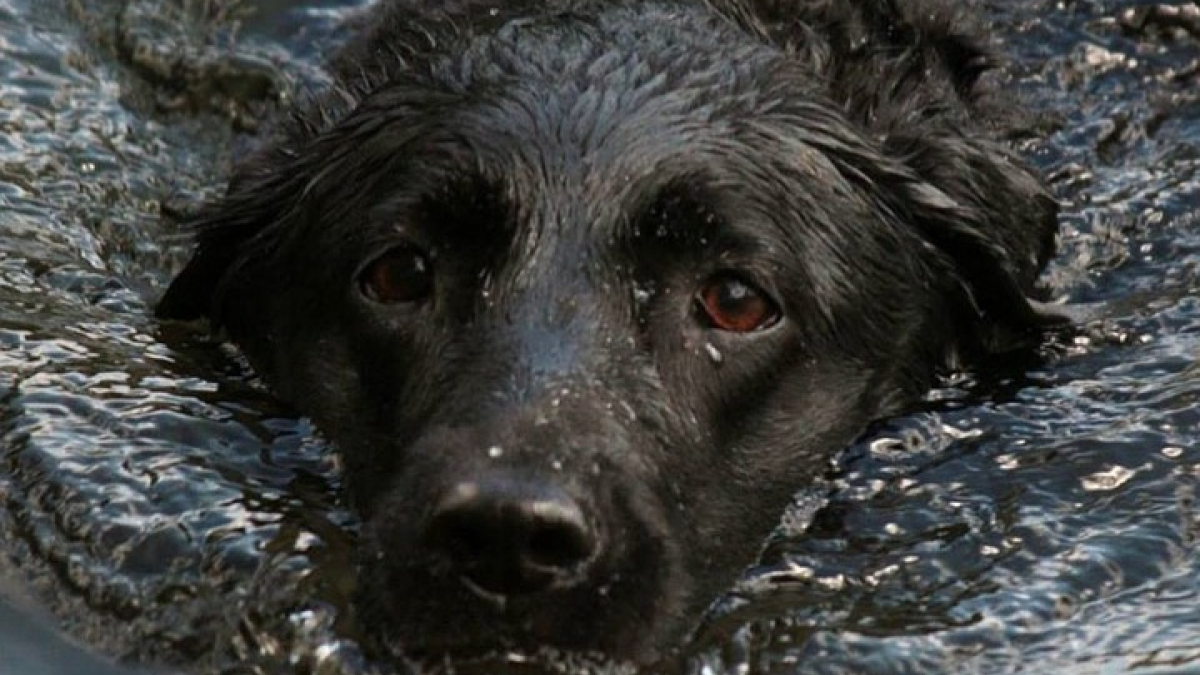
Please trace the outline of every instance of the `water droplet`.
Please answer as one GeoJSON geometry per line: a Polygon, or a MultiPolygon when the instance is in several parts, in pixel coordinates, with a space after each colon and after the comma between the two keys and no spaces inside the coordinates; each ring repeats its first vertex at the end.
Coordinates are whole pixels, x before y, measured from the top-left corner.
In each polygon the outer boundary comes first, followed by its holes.
{"type": "Polygon", "coordinates": [[[626,401],[622,400],[619,402],[625,411],[630,421],[638,421],[638,416],[634,408],[626,401]]]}
{"type": "Polygon", "coordinates": [[[885,581],[887,577],[892,576],[900,570],[899,565],[891,564],[880,569],[873,573],[866,575],[865,580],[871,586],[878,586],[885,581]]]}
{"type": "Polygon", "coordinates": [[[828,576],[816,578],[815,583],[831,591],[839,591],[845,588],[847,584],[847,577],[841,573],[828,576]]]}
{"type": "Polygon", "coordinates": [[[706,352],[713,363],[719,365],[723,363],[724,358],[722,353],[711,343],[706,343],[704,347],[706,352]]]}
{"type": "Polygon", "coordinates": [[[1094,473],[1081,479],[1082,487],[1087,491],[1106,491],[1118,488],[1124,484],[1137,473],[1137,469],[1128,468],[1116,465],[1105,470],[1094,473]]]}
{"type": "Polygon", "coordinates": [[[1018,457],[1013,454],[1003,454],[996,457],[995,461],[1000,468],[1006,470],[1015,470],[1020,468],[1020,463],[1018,457]]]}

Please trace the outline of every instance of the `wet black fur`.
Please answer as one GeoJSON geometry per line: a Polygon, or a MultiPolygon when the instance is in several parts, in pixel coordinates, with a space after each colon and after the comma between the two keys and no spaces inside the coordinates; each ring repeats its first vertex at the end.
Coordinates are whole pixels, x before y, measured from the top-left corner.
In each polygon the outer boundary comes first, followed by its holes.
{"type": "Polygon", "coordinates": [[[162,318],[209,318],[236,342],[280,395],[313,416],[344,455],[349,494],[363,516],[361,613],[367,625],[418,652],[545,644],[648,660],[673,642],[752,557],[791,496],[873,420],[904,410],[927,389],[936,371],[1036,341],[1040,320],[1025,299],[1053,246],[1056,204],[1030,169],[993,137],[1009,114],[986,86],[992,57],[955,0],[762,0],[389,1],[373,13],[333,66],[338,84],[315,104],[305,107],[236,172],[227,194],[198,218],[198,250],[158,306],[162,318]],[[478,598],[420,542],[423,519],[446,485],[495,472],[558,486],[584,506],[603,548],[574,584],[542,595],[512,596],[503,608],[478,598]],[[710,328],[697,313],[694,293],[705,278],[729,270],[755,282],[779,303],[786,318],[771,330],[739,335],[710,328]],[[377,306],[362,298],[355,276],[366,262],[396,243],[425,250],[435,271],[433,298],[413,306],[377,306]]]}

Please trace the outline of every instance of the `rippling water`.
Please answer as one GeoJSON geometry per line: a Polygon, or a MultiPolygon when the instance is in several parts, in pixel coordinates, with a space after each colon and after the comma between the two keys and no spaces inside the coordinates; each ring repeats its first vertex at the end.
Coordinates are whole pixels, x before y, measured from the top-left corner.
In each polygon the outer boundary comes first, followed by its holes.
{"type": "MultiPolygon", "coordinates": [[[[0,576],[17,577],[60,617],[69,631],[108,653],[181,665],[197,673],[387,672],[360,657],[348,605],[355,520],[341,506],[335,457],[305,422],[278,406],[232,353],[178,327],[165,328],[148,319],[147,306],[186,252],[175,226],[177,215],[213,192],[267,107],[321,81],[316,59],[350,2],[174,0],[0,0],[0,552],[0,576]]],[[[1200,510],[1195,501],[1200,478],[1200,297],[1200,20],[1137,2],[990,2],[1010,62],[1003,83],[1028,97],[1035,116],[1017,142],[1051,177],[1065,205],[1059,258],[1045,276],[1054,299],[1084,306],[1093,316],[1078,335],[1047,346],[1041,364],[947,380],[918,414],[885,423],[833,462],[833,495],[802,493],[752,573],[722,602],[687,654],[696,673],[1200,673],[1200,510]]]]}

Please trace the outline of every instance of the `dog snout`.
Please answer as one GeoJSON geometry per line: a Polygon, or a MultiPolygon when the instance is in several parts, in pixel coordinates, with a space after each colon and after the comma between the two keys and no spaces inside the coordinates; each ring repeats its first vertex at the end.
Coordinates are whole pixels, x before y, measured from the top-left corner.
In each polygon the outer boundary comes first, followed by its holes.
{"type": "Polygon", "coordinates": [[[561,487],[541,479],[512,475],[491,475],[457,482],[441,495],[426,522],[424,532],[424,546],[479,590],[498,595],[526,595],[574,584],[582,578],[588,563],[598,552],[600,539],[595,527],[590,524],[582,504],[561,487]]]}

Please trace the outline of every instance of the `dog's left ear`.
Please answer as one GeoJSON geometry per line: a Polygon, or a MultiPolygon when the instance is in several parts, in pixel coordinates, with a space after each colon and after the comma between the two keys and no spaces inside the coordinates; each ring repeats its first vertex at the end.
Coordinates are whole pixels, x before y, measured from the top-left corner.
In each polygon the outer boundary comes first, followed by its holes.
{"type": "Polygon", "coordinates": [[[981,337],[986,351],[1001,352],[1039,335],[1049,325],[1068,322],[1064,315],[1051,314],[1029,299],[1039,273],[1055,250],[1058,203],[1031,169],[1000,143],[951,132],[944,135],[932,134],[912,135],[894,134],[887,138],[882,149],[888,157],[903,164],[904,179],[888,181],[898,206],[927,240],[948,260],[985,332],[981,337]]]}

